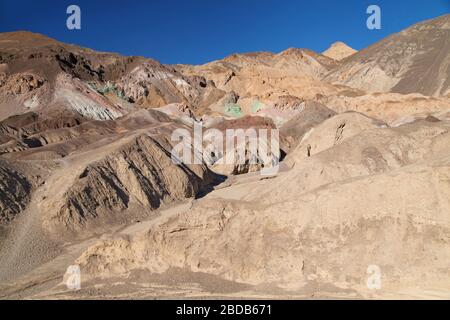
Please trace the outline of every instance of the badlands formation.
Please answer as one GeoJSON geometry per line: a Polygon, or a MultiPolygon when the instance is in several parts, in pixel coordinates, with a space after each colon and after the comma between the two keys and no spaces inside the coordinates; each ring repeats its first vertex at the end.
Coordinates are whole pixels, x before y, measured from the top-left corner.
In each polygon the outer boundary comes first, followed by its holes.
{"type": "Polygon", "coordinates": [[[236,54],[202,65],[164,65],[154,60],[93,51],[28,32],[0,33],[0,298],[62,299],[73,298],[450,298],[450,14],[410,27],[358,52],[338,41],[322,54],[306,49],[291,48],[279,53],[263,52],[236,54]],[[200,122],[205,129],[279,129],[280,165],[276,175],[260,175],[263,164],[222,165],[213,152],[200,163],[174,163],[171,154],[175,144],[170,135],[177,129],[191,130],[200,122]],[[81,289],[72,291],[66,286],[68,266],[78,266],[81,271],[81,289]],[[379,285],[372,287],[373,270],[377,270],[379,285]]]}

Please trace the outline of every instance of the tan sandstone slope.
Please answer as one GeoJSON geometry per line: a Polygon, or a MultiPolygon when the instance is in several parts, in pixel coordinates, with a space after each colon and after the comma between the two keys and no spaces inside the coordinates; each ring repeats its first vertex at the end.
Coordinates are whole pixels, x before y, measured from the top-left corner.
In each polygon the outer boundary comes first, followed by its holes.
{"type": "Polygon", "coordinates": [[[77,260],[88,277],[119,275],[125,276],[134,270],[143,268],[152,272],[161,273],[172,267],[183,268],[195,272],[211,273],[225,279],[253,285],[271,283],[294,291],[313,281],[351,286],[365,292],[366,271],[369,265],[379,265],[383,274],[383,289],[387,291],[412,286],[448,285],[450,232],[448,214],[450,207],[449,144],[449,123],[421,122],[394,129],[375,127],[362,130],[360,134],[346,138],[324,151],[305,159],[294,156],[295,167],[273,179],[233,186],[214,196],[214,191],[205,201],[197,203],[192,209],[179,214],[161,225],[157,225],[131,239],[125,238],[102,241],[92,247],[77,260]],[[240,192],[234,192],[233,188],[240,188],[240,192]]]}

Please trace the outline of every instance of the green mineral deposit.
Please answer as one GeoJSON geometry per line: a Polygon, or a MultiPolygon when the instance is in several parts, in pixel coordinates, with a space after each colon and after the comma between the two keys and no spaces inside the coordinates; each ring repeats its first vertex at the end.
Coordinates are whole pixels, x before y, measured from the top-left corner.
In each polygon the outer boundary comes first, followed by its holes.
{"type": "Polygon", "coordinates": [[[224,111],[227,115],[235,117],[242,117],[242,112],[241,108],[238,104],[232,103],[226,103],[225,106],[224,111]]]}

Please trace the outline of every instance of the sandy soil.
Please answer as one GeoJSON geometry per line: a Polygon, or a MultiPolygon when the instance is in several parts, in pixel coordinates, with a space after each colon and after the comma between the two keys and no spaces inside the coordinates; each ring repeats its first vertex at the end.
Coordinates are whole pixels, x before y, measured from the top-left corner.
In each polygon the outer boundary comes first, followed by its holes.
{"type": "MultiPolygon", "coordinates": [[[[283,289],[274,284],[252,285],[225,280],[219,276],[177,268],[172,268],[161,274],[152,273],[146,270],[133,270],[128,277],[119,277],[97,278],[84,280],[82,275],[81,290],[69,290],[63,282],[65,271],[86,249],[98,241],[98,237],[93,237],[83,240],[61,243],[53,247],[41,245],[49,239],[41,239],[42,234],[37,234],[35,229],[28,229],[37,235],[25,237],[21,241],[30,240],[37,247],[42,249],[34,255],[27,257],[22,257],[21,262],[26,262],[25,267],[11,266],[11,270],[17,268],[16,273],[4,274],[0,286],[0,299],[7,299],[450,299],[450,293],[447,287],[436,285],[429,288],[417,287],[408,288],[391,286],[380,291],[372,291],[362,287],[351,288],[343,284],[317,282],[313,280],[305,282],[297,289],[283,289]]],[[[194,202],[204,200],[192,200],[159,210],[150,217],[118,228],[113,231],[102,234],[100,239],[110,239],[120,236],[138,236],[147,232],[149,228],[157,226],[186,211],[191,209],[194,202]]],[[[246,191],[256,182],[260,180],[260,175],[253,173],[236,176],[218,186],[206,198],[219,199],[240,199],[246,196],[246,191]]],[[[286,168],[282,170],[282,175],[289,174],[286,168]]]]}

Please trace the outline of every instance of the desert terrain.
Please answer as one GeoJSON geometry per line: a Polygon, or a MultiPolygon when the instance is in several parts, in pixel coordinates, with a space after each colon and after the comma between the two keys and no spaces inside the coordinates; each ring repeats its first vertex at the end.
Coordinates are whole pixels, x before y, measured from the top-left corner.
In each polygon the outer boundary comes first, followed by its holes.
{"type": "MultiPolygon", "coordinates": [[[[293,47],[280,52],[237,53],[202,65],[166,65],[152,59],[101,52],[66,44],[39,34],[23,31],[0,34],[0,299],[204,299],[208,298],[321,299],[450,299],[450,14],[414,25],[359,51],[338,40],[322,53],[293,47]],[[171,136],[177,130],[192,132],[196,126],[224,133],[228,129],[264,129],[271,133],[279,132],[279,155],[269,155],[280,166],[274,175],[260,174],[267,166],[260,160],[253,164],[247,152],[243,164],[224,163],[225,153],[207,149],[199,163],[174,163],[172,153],[176,145],[171,136]],[[81,287],[75,290],[67,287],[68,267],[77,266],[81,272],[81,287]],[[371,266],[376,266],[381,284],[375,289],[369,286],[371,266]]],[[[200,147],[192,142],[194,152],[200,147]]]]}

